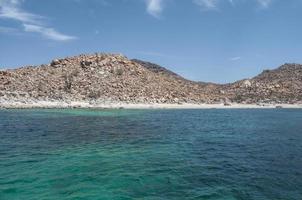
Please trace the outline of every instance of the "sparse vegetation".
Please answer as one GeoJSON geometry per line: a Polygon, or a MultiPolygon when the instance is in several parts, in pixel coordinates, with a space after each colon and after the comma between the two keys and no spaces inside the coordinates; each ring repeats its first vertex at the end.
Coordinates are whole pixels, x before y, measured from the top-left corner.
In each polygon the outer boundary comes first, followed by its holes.
{"type": "Polygon", "coordinates": [[[65,88],[64,86],[65,91],[70,93],[72,88],[73,80],[74,82],[74,77],[76,77],[78,75],[79,71],[77,70],[73,70],[73,71],[68,73],[67,71],[63,76],[65,84],[65,88]]]}
{"type": "Polygon", "coordinates": [[[94,91],[90,91],[88,94],[88,97],[92,99],[97,99],[101,97],[101,93],[98,89],[97,91],[93,90],[94,91]]]}
{"type": "Polygon", "coordinates": [[[277,102],[287,102],[298,103],[302,98],[302,65],[296,64],[288,64],[274,70],[270,70],[270,73],[263,73],[251,79],[228,84],[218,84],[189,81],[176,74],[154,64],[135,60],[131,61],[121,55],[101,54],[96,54],[92,55],[82,55],[53,61],[53,65],[44,65],[36,67],[27,67],[6,71],[0,71],[0,91],[5,98],[24,98],[19,95],[21,92],[26,93],[28,98],[34,99],[39,96],[39,99],[56,100],[60,99],[65,100],[76,101],[88,99],[108,100],[113,101],[123,101],[131,103],[182,103],[186,102],[193,103],[221,103],[221,100],[227,98],[232,102],[255,104],[253,103],[266,102],[270,103],[277,102]],[[15,97],[9,94],[12,92],[19,94],[15,97]],[[80,67],[82,62],[85,68],[80,67]]]}
{"type": "Polygon", "coordinates": [[[123,69],[119,68],[117,68],[115,72],[116,74],[116,75],[120,76],[123,75],[123,69]]]}

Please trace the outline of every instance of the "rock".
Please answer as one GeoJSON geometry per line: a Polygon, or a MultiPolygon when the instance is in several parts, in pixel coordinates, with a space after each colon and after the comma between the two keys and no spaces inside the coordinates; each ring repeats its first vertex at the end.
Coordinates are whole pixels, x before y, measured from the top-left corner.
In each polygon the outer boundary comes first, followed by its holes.
{"type": "Polygon", "coordinates": [[[252,86],[252,82],[251,84],[250,80],[246,80],[243,82],[243,86],[247,88],[251,87],[252,86]]]}
{"type": "Polygon", "coordinates": [[[50,65],[54,67],[55,66],[60,64],[60,61],[58,59],[54,59],[51,63],[50,65]]]}
{"type": "Polygon", "coordinates": [[[32,66],[6,71],[0,71],[0,101],[4,99],[12,99],[16,100],[29,99],[33,101],[41,100],[54,101],[60,100],[69,101],[117,101],[127,103],[193,103],[197,104],[208,103],[222,103],[226,106],[232,105],[232,102],[247,103],[291,103],[302,102],[302,65],[294,64],[286,64],[277,69],[266,71],[253,78],[235,82],[228,84],[219,84],[190,81],[161,66],[148,62],[136,60],[130,60],[123,56],[115,54],[95,54],[91,55],[82,55],[60,59],[55,59],[48,65],[44,65],[33,67],[32,66]]]}

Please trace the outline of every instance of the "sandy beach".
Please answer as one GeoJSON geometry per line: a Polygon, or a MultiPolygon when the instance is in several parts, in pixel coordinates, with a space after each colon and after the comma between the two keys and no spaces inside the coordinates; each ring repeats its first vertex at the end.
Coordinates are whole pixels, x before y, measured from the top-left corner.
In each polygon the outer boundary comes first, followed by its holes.
{"type": "Polygon", "coordinates": [[[220,104],[155,104],[133,103],[115,102],[95,103],[80,101],[72,101],[68,102],[58,101],[27,101],[29,102],[23,101],[0,101],[0,108],[5,109],[21,109],[42,108],[46,109],[59,108],[63,109],[66,108],[76,108],[99,109],[262,109],[266,108],[270,109],[277,108],[302,108],[302,104],[236,104],[236,103],[228,105],[220,104]]]}

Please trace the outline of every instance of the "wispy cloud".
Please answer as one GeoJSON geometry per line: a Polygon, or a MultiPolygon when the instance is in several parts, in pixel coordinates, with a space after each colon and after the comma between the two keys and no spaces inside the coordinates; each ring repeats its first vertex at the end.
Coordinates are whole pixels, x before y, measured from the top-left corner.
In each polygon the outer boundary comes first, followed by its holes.
{"type": "MultiPolygon", "coordinates": [[[[110,6],[111,5],[111,1],[109,4],[109,0],[95,0],[94,3],[97,3],[103,6],[110,6]]],[[[87,3],[87,0],[73,0],[73,2],[81,4],[82,3],[87,3]]]]}
{"type": "Polygon", "coordinates": [[[146,0],[147,10],[147,12],[151,15],[156,18],[159,18],[163,10],[163,1],[165,0],[146,0]]]}
{"type": "Polygon", "coordinates": [[[0,3],[0,18],[3,18],[15,20],[25,23],[29,23],[40,24],[43,17],[24,11],[20,9],[20,5],[25,1],[21,0],[1,0],[0,3]]]}
{"type": "Polygon", "coordinates": [[[23,24],[25,32],[32,32],[39,33],[46,38],[53,40],[60,41],[65,41],[77,39],[75,38],[77,37],[65,35],[56,31],[55,29],[51,28],[47,28],[42,26],[36,25],[27,24],[23,24]]]}
{"type": "Polygon", "coordinates": [[[0,19],[5,19],[14,20],[20,22],[23,26],[25,32],[36,32],[44,36],[49,39],[59,41],[66,41],[76,39],[76,37],[63,34],[57,31],[53,28],[51,27],[47,27],[44,22],[45,18],[45,17],[28,12],[22,9],[21,8],[22,2],[23,4],[25,0],[0,0],[0,19]]]}
{"type": "Polygon", "coordinates": [[[268,8],[272,2],[272,0],[257,0],[257,1],[262,8],[268,8]]]}
{"type": "Polygon", "coordinates": [[[199,6],[203,9],[208,10],[212,10],[217,8],[218,0],[193,0],[194,3],[199,6]]]}
{"type": "MultiPolygon", "coordinates": [[[[200,7],[201,7],[202,10],[217,10],[219,8],[219,4],[226,0],[193,0],[193,4],[194,3],[200,7]]],[[[268,8],[271,4],[273,0],[254,0],[255,2],[259,4],[261,8],[268,8]]],[[[240,2],[239,0],[227,0],[227,2],[233,6],[237,3],[240,2]]],[[[240,1],[242,2],[244,2],[244,1],[240,1]]]]}
{"type": "Polygon", "coordinates": [[[238,57],[232,57],[228,59],[231,61],[236,61],[241,60],[241,57],[237,56],[238,57]]]}

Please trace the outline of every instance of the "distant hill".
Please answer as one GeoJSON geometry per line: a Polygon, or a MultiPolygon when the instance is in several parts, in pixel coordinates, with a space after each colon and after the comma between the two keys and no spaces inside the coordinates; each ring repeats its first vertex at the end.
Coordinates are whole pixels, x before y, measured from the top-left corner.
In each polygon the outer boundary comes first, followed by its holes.
{"type": "Polygon", "coordinates": [[[42,100],[49,101],[55,100],[70,101],[128,102],[129,103],[216,103],[225,102],[256,103],[266,102],[269,103],[279,102],[286,103],[295,103],[302,100],[302,66],[297,64],[286,64],[275,70],[265,71],[259,75],[251,79],[223,85],[190,81],[171,71],[163,67],[152,63],[139,60],[130,60],[121,55],[115,54],[94,54],[92,55],[82,55],[60,59],[53,60],[50,64],[38,66],[29,66],[11,70],[0,71],[0,102],[9,100],[14,101],[42,100]]]}
{"type": "Polygon", "coordinates": [[[272,70],[265,70],[260,74],[253,78],[236,82],[232,84],[228,84],[223,86],[224,91],[232,101],[239,102],[253,103],[257,102],[270,103],[295,103],[302,100],[302,65],[298,64],[285,64],[280,67],[276,69],[272,70]]]}
{"type": "Polygon", "coordinates": [[[161,74],[165,74],[165,75],[180,79],[184,79],[184,78],[173,72],[159,65],[149,62],[143,61],[136,59],[132,59],[132,61],[139,64],[149,70],[153,72],[161,74]]]}

